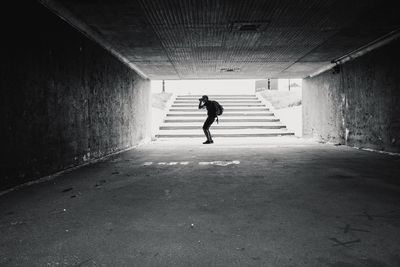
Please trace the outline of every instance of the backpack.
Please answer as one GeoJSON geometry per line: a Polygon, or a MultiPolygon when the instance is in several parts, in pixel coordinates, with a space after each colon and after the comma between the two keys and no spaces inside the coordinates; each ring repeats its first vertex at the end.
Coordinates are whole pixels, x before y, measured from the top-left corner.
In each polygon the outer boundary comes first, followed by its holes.
{"type": "Polygon", "coordinates": [[[216,115],[219,116],[223,114],[223,113],[224,107],[223,109],[222,105],[220,105],[217,101],[213,101],[214,104],[216,109],[216,115]]]}
{"type": "Polygon", "coordinates": [[[223,113],[224,108],[216,101],[213,101],[214,106],[215,106],[217,118],[217,124],[219,123],[218,116],[222,115],[223,113]]]}

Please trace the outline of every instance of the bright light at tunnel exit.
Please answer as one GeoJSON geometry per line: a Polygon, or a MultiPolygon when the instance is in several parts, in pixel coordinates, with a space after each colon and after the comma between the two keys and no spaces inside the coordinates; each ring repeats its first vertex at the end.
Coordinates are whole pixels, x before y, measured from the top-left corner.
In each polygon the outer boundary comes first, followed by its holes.
{"type": "MultiPolygon", "coordinates": [[[[235,79],[229,80],[226,79],[222,80],[164,80],[165,93],[167,94],[162,93],[163,87],[161,80],[151,80],[152,102],[152,132],[156,133],[164,118],[167,107],[166,104],[169,98],[173,95],[209,95],[250,95],[256,93],[256,81],[260,81],[260,79],[235,79]]],[[[288,130],[294,132],[296,136],[301,137],[302,133],[302,79],[277,79],[274,84],[270,83],[272,90],[257,90],[259,96],[270,104],[276,117],[286,126],[288,130]]]]}
{"type": "MultiPolygon", "coordinates": [[[[211,80],[165,80],[165,91],[169,93],[182,94],[247,94],[251,94],[255,92],[255,82],[261,79],[229,79],[211,80]]],[[[299,85],[301,88],[302,79],[278,79],[278,87],[277,89],[282,91],[289,90],[289,83],[299,85]]],[[[157,93],[162,91],[162,80],[152,80],[151,83],[153,93],[157,93]]],[[[291,90],[296,90],[299,88],[293,88],[292,86],[291,90]]]]}

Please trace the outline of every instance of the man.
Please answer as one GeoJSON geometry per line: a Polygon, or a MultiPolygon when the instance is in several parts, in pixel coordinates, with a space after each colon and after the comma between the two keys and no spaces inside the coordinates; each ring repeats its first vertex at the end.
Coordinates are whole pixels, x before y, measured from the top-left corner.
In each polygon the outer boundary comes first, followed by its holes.
{"type": "Polygon", "coordinates": [[[198,108],[201,109],[205,107],[206,107],[207,111],[207,116],[208,116],[205,122],[204,121],[203,130],[205,135],[207,139],[203,144],[209,144],[213,143],[212,137],[210,132],[209,129],[212,124],[217,116],[216,106],[214,105],[213,101],[209,100],[207,95],[203,95],[199,100],[199,104],[198,108]]]}

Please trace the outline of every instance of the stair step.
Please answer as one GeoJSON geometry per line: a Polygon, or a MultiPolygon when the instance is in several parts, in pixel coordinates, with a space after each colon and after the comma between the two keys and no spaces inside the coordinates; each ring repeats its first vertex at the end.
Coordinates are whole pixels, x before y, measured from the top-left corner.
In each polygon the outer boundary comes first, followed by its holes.
{"type": "MultiPolygon", "coordinates": [[[[252,129],[247,132],[242,129],[220,129],[219,131],[220,135],[221,133],[225,134],[229,134],[236,133],[234,134],[247,133],[275,133],[279,132],[279,133],[283,132],[287,132],[289,131],[285,128],[282,128],[278,129],[252,129]]],[[[160,130],[160,134],[172,133],[179,134],[204,134],[202,129],[201,127],[197,127],[193,129],[169,130],[160,130]]],[[[211,133],[212,133],[217,130],[216,129],[213,124],[210,129],[211,133]]]]}
{"type": "MultiPolygon", "coordinates": [[[[215,125],[213,124],[210,129],[213,130],[229,130],[250,129],[282,129],[287,128],[283,125],[274,125],[264,126],[260,125],[244,126],[232,125],[234,126],[219,125],[215,125]]],[[[162,126],[161,125],[160,130],[188,130],[201,129],[202,125],[198,125],[196,126],[162,126]]]]}
{"type": "MultiPolygon", "coordinates": [[[[225,107],[265,107],[265,105],[263,104],[227,104],[219,103],[225,107]]],[[[198,105],[192,104],[194,105],[185,104],[187,105],[181,104],[173,104],[170,106],[175,107],[193,107],[198,108],[198,105]]]]}
{"type": "MultiPolygon", "coordinates": [[[[257,97],[244,97],[240,98],[236,97],[217,97],[210,99],[213,100],[217,100],[218,102],[226,100],[259,100],[257,97]]],[[[176,101],[185,101],[194,100],[198,102],[198,98],[197,98],[180,97],[176,98],[176,101]]]]}
{"type": "MultiPolygon", "coordinates": [[[[230,109],[226,108],[228,109],[224,109],[224,113],[227,112],[239,112],[258,111],[269,111],[269,109],[267,108],[246,108],[248,109],[240,108],[236,109],[228,108],[230,109]]],[[[190,108],[192,109],[186,108],[172,108],[168,111],[173,112],[197,112],[200,110],[197,108],[190,108]]]]}
{"type": "MultiPolygon", "coordinates": [[[[242,119],[238,118],[236,119],[232,118],[225,118],[219,117],[219,122],[222,123],[229,123],[248,122],[279,122],[280,120],[276,118],[266,118],[268,119],[261,118],[257,119],[249,118],[242,119]]],[[[164,123],[188,123],[203,122],[205,121],[205,117],[204,119],[168,119],[164,120],[164,123]]]]}
{"type": "MultiPolygon", "coordinates": [[[[242,100],[222,100],[224,101],[219,101],[220,104],[255,104],[262,103],[262,101],[258,100],[248,100],[250,101],[242,100]]],[[[200,102],[197,100],[178,100],[174,101],[174,104],[197,104],[200,102]]]]}
{"type": "MultiPolygon", "coordinates": [[[[213,138],[218,137],[269,137],[288,136],[292,136],[295,134],[291,132],[277,132],[275,133],[240,133],[226,134],[220,133],[212,134],[213,138]]],[[[159,134],[155,136],[158,138],[205,138],[204,134],[159,134]]]]}
{"type": "MultiPolygon", "coordinates": [[[[247,121],[237,122],[227,122],[226,119],[222,121],[222,118],[219,118],[219,124],[215,123],[211,126],[213,127],[226,126],[277,126],[284,125],[280,122],[252,122],[247,121]]],[[[185,122],[173,123],[165,123],[160,126],[167,126],[171,127],[176,126],[194,126],[198,127],[203,125],[203,123],[205,120],[205,118],[198,122],[194,122],[191,120],[186,120],[185,122]]]]}
{"type": "MultiPolygon", "coordinates": [[[[221,94],[217,95],[208,95],[209,99],[217,97],[256,97],[256,95],[249,94],[237,95],[221,94]]],[[[202,95],[177,95],[178,99],[180,97],[187,97],[196,98],[198,99],[202,97],[202,95]]]]}
{"type": "MultiPolygon", "coordinates": [[[[260,112],[248,113],[227,113],[223,112],[225,113],[221,116],[228,117],[230,117],[235,116],[233,117],[244,116],[254,116],[261,117],[270,116],[274,116],[274,113],[270,112],[258,113],[260,112]]],[[[207,116],[206,113],[169,113],[165,115],[168,117],[203,117],[205,118],[207,116]]]]}

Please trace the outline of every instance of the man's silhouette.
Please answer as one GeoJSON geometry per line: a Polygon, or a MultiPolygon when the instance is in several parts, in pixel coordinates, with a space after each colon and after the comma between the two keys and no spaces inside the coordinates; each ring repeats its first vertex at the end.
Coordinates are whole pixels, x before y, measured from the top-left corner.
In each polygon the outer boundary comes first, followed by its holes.
{"type": "Polygon", "coordinates": [[[217,116],[216,107],[213,102],[214,101],[209,100],[207,95],[203,95],[201,99],[199,99],[199,109],[206,107],[207,111],[207,118],[205,122],[204,121],[203,130],[205,135],[207,139],[203,144],[209,144],[213,143],[212,137],[210,132],[209,129],[212,124],[217,116]]]}

